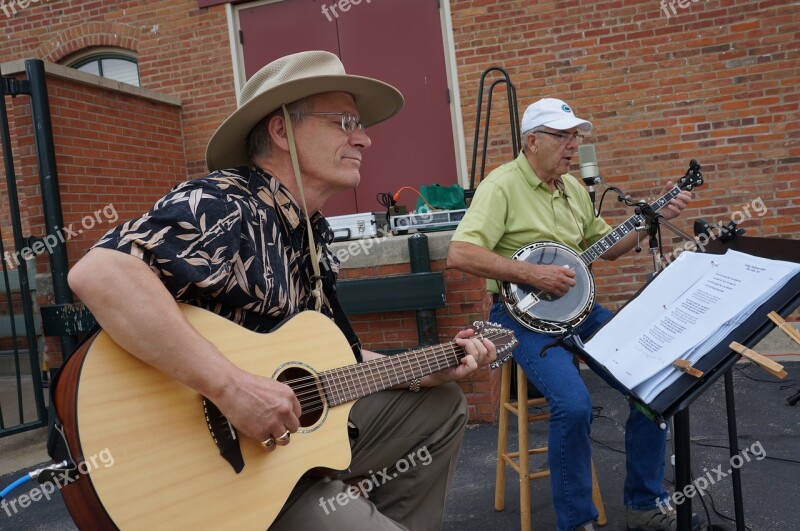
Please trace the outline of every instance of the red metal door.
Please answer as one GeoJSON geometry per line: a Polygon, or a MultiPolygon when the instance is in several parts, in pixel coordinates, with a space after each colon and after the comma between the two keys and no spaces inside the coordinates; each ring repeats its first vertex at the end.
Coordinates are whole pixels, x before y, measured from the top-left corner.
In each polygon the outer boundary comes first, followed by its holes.
{"type": "MultiPolygon", "coordinates": [[[[402,186],[418,186],[436,183],[447,185],[458,182],[456,167],[439,8],[436,0],[377,0],[350,3],[348,11],[333,10],[334,1],[288,0],[240,10],[240,22],[244,37],[243,47],[247,76],[279,56],[309,49],[321,49],[337,53],[350,73],[378,78],[396,86],[405,96],[405,108],[397,116],[368,130],[374,144],[365,152],[361,183],[355,193],[338,194],[326,205],[325,212],[328,216],[382,210],[375,198],[378,192],[394,192],[402,186]]],[[[413,209],[417,199],[408,191],[399,201],[413,209]]]]}

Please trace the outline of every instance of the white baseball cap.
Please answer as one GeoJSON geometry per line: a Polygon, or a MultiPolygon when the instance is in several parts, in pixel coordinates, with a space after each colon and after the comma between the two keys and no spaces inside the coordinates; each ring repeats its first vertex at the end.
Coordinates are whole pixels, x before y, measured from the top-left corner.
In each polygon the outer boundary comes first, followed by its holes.
{"type": "Polygon", "coordinates": [[[521,132],[524,133],[538,126],[546,126],[558,130],[566,130],[575,127],[585,132],[591,131],[592,127],[591,122],[577,118],[573,113],[572,109],[562,100],[551,98],[543,98],[528,106],[523,116],[521,124],[521,132]]]}

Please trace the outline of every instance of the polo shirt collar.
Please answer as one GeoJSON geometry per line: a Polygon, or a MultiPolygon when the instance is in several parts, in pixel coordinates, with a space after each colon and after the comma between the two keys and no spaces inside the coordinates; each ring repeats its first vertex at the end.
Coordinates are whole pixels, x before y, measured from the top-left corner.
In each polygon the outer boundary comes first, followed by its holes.
{"type": "Polygon", "coordinates": [[[525,151],[521,151],[516,160],[516,163],[527,184],[533,189],[541,187],[549,193],[555,194],[557,196],[564,195],[560,187],[557,187],[556,191],[552,192],[550,189],[536,174],[525,155],[525,151]]]}

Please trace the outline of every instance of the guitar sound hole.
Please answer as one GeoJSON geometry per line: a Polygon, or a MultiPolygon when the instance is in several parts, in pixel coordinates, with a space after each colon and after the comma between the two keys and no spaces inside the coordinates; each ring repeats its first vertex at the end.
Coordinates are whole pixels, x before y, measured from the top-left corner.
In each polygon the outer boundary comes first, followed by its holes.
{"type": "Polygon", "coordinates": [[[302,408],[302,413],[300,419],[299,418],[301,427],[308,427],[313,425],[319,421],[324,411],[325,402],[319,382],[313,374],[303,368],[297,367],[289,367],[278,375],[277,380],[290,386],[294,391],[302,408]]]}

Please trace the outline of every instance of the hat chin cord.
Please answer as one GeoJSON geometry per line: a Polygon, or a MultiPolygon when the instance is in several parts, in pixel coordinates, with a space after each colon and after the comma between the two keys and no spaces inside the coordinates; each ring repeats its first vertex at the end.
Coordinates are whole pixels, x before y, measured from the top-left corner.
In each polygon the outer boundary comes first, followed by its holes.
{"type": "Polygon", "coordinates": [[[281,105],[285,121],[287,132],[287,136],[292,164],[298,188],[301,202],[306,216],[306,222],[312,266],[314,273],[312,281],[311,293],[314,298],[315,311],[320,312],[322,305],[322,279],[319,266],[319,259],[313,234],[313,230],[310,220],[310,214],[307,208],[304,191],[302,183],[293,131],[292,125],[289,113],[285,105],[281,105]]]}

